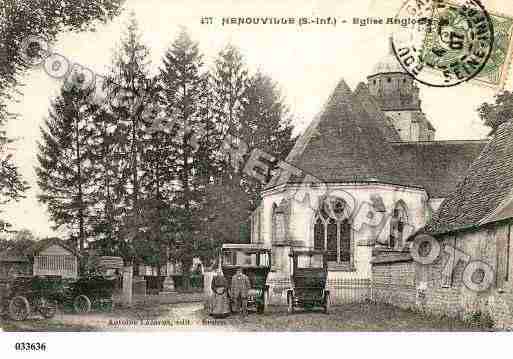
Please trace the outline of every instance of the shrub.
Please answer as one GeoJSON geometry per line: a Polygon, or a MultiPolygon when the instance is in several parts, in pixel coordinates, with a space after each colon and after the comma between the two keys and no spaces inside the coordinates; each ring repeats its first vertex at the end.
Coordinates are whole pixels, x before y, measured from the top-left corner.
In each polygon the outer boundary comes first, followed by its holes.
{"type": "Polygon", "coordinates": [[[475,311],[468,313],[464,316],[464,320],[469,326],[473,328],[490,329],[494,327],[495,323],[489,312],[475,311]]]}

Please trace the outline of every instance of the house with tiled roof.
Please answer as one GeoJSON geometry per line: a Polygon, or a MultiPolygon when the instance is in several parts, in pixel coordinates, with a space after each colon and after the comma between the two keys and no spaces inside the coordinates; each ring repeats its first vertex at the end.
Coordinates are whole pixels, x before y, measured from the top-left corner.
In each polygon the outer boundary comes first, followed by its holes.
{"type": "Polygon", "coordinates": [[[417,234],[432,240],[423,254],[426,258],[435,253],[430,261],[423,263],[414,260],[409,252],[399,256],[388,253],[381,253],[373,258],[373,289],[374,299],[405,307],[421,308],[426,312],[461,317],[478,314],[491,319],[497,328],[513,328],[513,288],[512,284],[513,258],[512,240],[513,210],[513,120],[501,124],[495,130],[491,139],[473,161],[463,177],[446,197],[433,217],[417,234]]]}
{"type": "Polygon", "coordinates": [[[435,216],[425,227],[424,232],[433,236],[447,253],[439,257],[434,263],[427,265],[416,265],[417,282],[425,287],[426,307],[432,311],[459,315],[471,312],[488,313],[498,327],[513,327],[513,288],[512,284],[513,266],[512,254],[513,200],[513,121],[508,121],[497,127],[492,138],[471,165],[466,175],[453,192],[443,202],[435,216]],[[462,254],[462,258],[451,272],[441,270],[442,265],[446,264],[451,250],[462,254]],[[475,290],[481,286],[484,290],[475,290]]]}
{"type": "Polygon", "coordinates": [[[376,253],[400,251],[407,235],[424,227],[443,201],[456,190],[458,182],[463,179],[470,165],[486,145],[487,141],[435,141],[436,130],[423,112],[419,90],[414,81],[401,67],[391,51],[378,62],[371,74],[353,90],[341,79],[319,113],[297,140],[286,161],[294,170],[283,176],[284,169],[276,174],[262,193],[262,201],[252,218],[252,242],[272,248],[272,270],[268,277],[270,304],[287,303],[286,289],[290,284],[290,269],[289,253],[295,249],[326,250],[328,263],[328,284],[332,289],[332,301],[336,303],[368,296],[372,274],[372,260],[376,253]],[[346,295],[356,284],[362,288],[356,294],[346,295]]]}

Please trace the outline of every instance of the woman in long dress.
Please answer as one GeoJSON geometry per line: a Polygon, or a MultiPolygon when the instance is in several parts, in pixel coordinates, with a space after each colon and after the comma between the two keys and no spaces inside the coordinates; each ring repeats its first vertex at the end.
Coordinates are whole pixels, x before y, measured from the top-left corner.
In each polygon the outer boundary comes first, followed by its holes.
{"type": "Polygon", "coordinates": [[[210,315],[218,317],[224,317],[230,315],[230,307],[228,295],[228,283],[226,279],[223,274],[221,269],[218,270],[212,280],[211,284],[211,288],[213,293],[210,299],[210,315]]]}

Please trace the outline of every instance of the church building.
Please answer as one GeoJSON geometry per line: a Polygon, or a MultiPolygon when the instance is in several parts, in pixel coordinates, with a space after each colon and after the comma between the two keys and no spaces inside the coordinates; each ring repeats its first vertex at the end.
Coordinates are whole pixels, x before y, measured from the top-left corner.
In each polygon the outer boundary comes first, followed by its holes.
{"type": "Polygon", "coordinates": [[[318,114],[299,138],[285,161],[303,172],[300,176],[292,175],[284,181],[269,184],[262,194],[263,200],[252,216],[252,242],[272,249],[272,270],[268,277],[269,304],[286,304],[286,290],[290,285],[290,262],[288,254],[294,249],[319,249],[327,251],[328,267],[328,280],[333,304],[368,296],[372,271],[371,260],[376,253],[384,251],[400,253],[406,235],[425,226],[445,198],[454,191],[458,182],[464,177],[469,166],[485,146],[486,141],[435,141],[436,130],[423,112],[419,89],[412,78],[402,68],[391,51],[375,65],[366,82],[360,83],[353,92],[342,79],[318,114]],[[383,213],[383,225],[373,227],[356,223],[362,213],[371,216],[376,213],[383,213]],[[308,186],[304,185],[304,176],[309,174],[323,182],[320,186],[308,186]]]}

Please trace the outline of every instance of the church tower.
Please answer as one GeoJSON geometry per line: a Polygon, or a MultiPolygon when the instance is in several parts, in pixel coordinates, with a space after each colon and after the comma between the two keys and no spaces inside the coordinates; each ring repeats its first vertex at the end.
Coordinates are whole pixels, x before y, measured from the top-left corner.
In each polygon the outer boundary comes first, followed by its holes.
{"type": "Polygon", "coordinates": [[[421,108],[421,101],[419,95],[419,89],[410,75],[406,73],[396,58],[392,46],[392,40],[390,37],[388,53],[375,65],[371,74],[367,77],[368,81],[368,87],[370,92],[383,112],[390,118],[402,141],[429,141],[434,140],[435,133],[435,129],[427,119],[421,108]]]}

